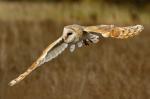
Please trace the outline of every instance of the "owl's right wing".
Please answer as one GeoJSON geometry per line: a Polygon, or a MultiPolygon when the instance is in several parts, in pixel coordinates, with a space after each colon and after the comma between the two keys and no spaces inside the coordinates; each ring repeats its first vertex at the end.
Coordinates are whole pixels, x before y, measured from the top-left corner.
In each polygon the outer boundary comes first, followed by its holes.
{"type": "Polygon", "coordinates": [[[15,79],[10,82],[9,85],[12,86],[16,84],[22,80],[28,75],[35,69],[46,62],[50,61],[51,60],[56,57],[67,48],[68,44],[64,42],[64,41],[61,36],[60,38],[51,44],[44,50],[42,54],[37,60],[37,61],[34,62],[25,72],[20,75],[15,79]]]}
{"type": "Polygon", "coordinates": [[[84,35],[83,39],[78,42],[75,44],[73,44],[69,45],[70,51],[72,52],[74,51],[76,46],[79,47],[81,47],[83,45],[89,45],[89,42],[93,43],[97,43],[100,39],[109,37],[120,39],[124,39],[138,35],[144,28],[142,25],[129,26],[125,27],[120,27],[112,25],[98,25],[96,26],[84,26],[83,29],[84,35]]]}
{"type": "Polygon", "coordinates": [[[86,31],[86,32],[94,34],[95,32],[95,34],[99,34],[103,36],[104,37],[111,37],[120,39],[124,39],[127,38],[132,37],[139,34],[144,28],[142,25],[129,26],[125,27],[119,27],[112,25],[99,25],[95,26],[90,26],[84,27],[84,31],[86,31]]]}

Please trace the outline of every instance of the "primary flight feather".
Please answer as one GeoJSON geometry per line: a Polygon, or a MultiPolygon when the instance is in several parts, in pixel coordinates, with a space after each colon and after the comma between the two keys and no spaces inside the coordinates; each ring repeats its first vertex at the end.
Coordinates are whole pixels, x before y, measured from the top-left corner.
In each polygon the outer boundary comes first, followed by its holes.
{"type": "Polygon", "coordinates": [[[89,45],[89,43],[96,43],[100,40],[100,36],[105,37],[103,38],[111,37],[121,39],[125,39],[131,37],[132,37],[139,34],[144,28],[142,25],[138,25],[125,27],[119,27],[112,25],[106,25],[88,26],[82,26],[74,24],[75,25],[71,25],[65,26],[63,32],[62,36],[55,41],[51,44],[44,50],[42,54],[27,70],[9,83],[10,86],[12,86],[16,84],[22,80],[28,75],[35,69],[40,66],[46,62],[47,62],[58,56],[60,54],[68,47],[72,53],[75,49],[77,45],[77,47],[81,47],[84,45],[89,45]]]}

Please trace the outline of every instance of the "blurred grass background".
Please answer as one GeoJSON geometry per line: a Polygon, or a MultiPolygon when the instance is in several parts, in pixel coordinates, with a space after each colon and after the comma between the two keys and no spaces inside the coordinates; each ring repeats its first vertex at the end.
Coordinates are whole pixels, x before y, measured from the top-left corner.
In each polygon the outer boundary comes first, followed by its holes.
{"type": "Polygon", "coordinates": [[[47,98],[56,99],[100,99],[98,98],[107,99],[146,99],[150,98],[150,33],[150,4],[149,0],[76,0],[78,1],[70,0],[1,0],[0,5],[0,99],[49,99],[47,98]],[[145,30],[137,37],[125,40],[108,39],[104,39],[97,44],[78,49],[73,53],[71,53],[67,50],[57,58],[45,64],[36,70],[23,81],[13,87],[8,87],[8,82],[27,69],[33,61],[35,61],[45,47],[58,38],[62,33],[64,25],[75,24],[73,23],[84,25],[109,24],[114,24],[120,26],[139,24],[143,24],[145,26],[145,30]]]}

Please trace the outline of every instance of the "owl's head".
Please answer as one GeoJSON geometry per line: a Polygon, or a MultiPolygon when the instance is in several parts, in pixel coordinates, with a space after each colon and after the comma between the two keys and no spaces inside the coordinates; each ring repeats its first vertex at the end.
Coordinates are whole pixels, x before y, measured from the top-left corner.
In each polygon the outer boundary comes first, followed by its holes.
{"type": "Polygon", "coordinates": [[[63,31],[63,35],[62,36],[64,40],[64,42],[69,43],[74,43],[78,41],[80,41],[78,40],[82,37],[83,31],[83,27],[79,25],[73,24],[74,25],[65,26],[63,31]]]}
{"type": "Polygon", "coordinates": [[[77,35],[77,33],[75,32],[76,31],[70,28],[64,28],[62,38],[63,36],[64,42],[69,43],[75,42],[77,35]]]}

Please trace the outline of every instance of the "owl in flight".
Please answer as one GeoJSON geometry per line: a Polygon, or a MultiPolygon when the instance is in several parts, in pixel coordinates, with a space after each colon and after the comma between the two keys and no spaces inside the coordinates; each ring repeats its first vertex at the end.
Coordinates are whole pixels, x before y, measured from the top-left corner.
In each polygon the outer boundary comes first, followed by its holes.
{"type": "Polygon", "coordinates": [[[129,26],[125,27],[119,27],[112,25],[106,25],[88,26],[82,26],[74,24],[73,25],[69,25],[64,27],[63,33],[61,37],[60,37],[46,48],[43,52],[41,56],[23,73],[18,77],[10,82],[9,85],[12,86],[24,79],[27,75],[29,75],[32,71],[46,62],[47,62],[58,56],[61,53],[68,47],[72,53],[74,51],[76,47],[81,47],[84,45],[88,45],[91,43],[97,43],[100,39],[100,37],[108,38],[109,37],[120,39],[125,39],[131,37],[132,37],[139,34],[144,28],[142,25],[129,26]]]}

